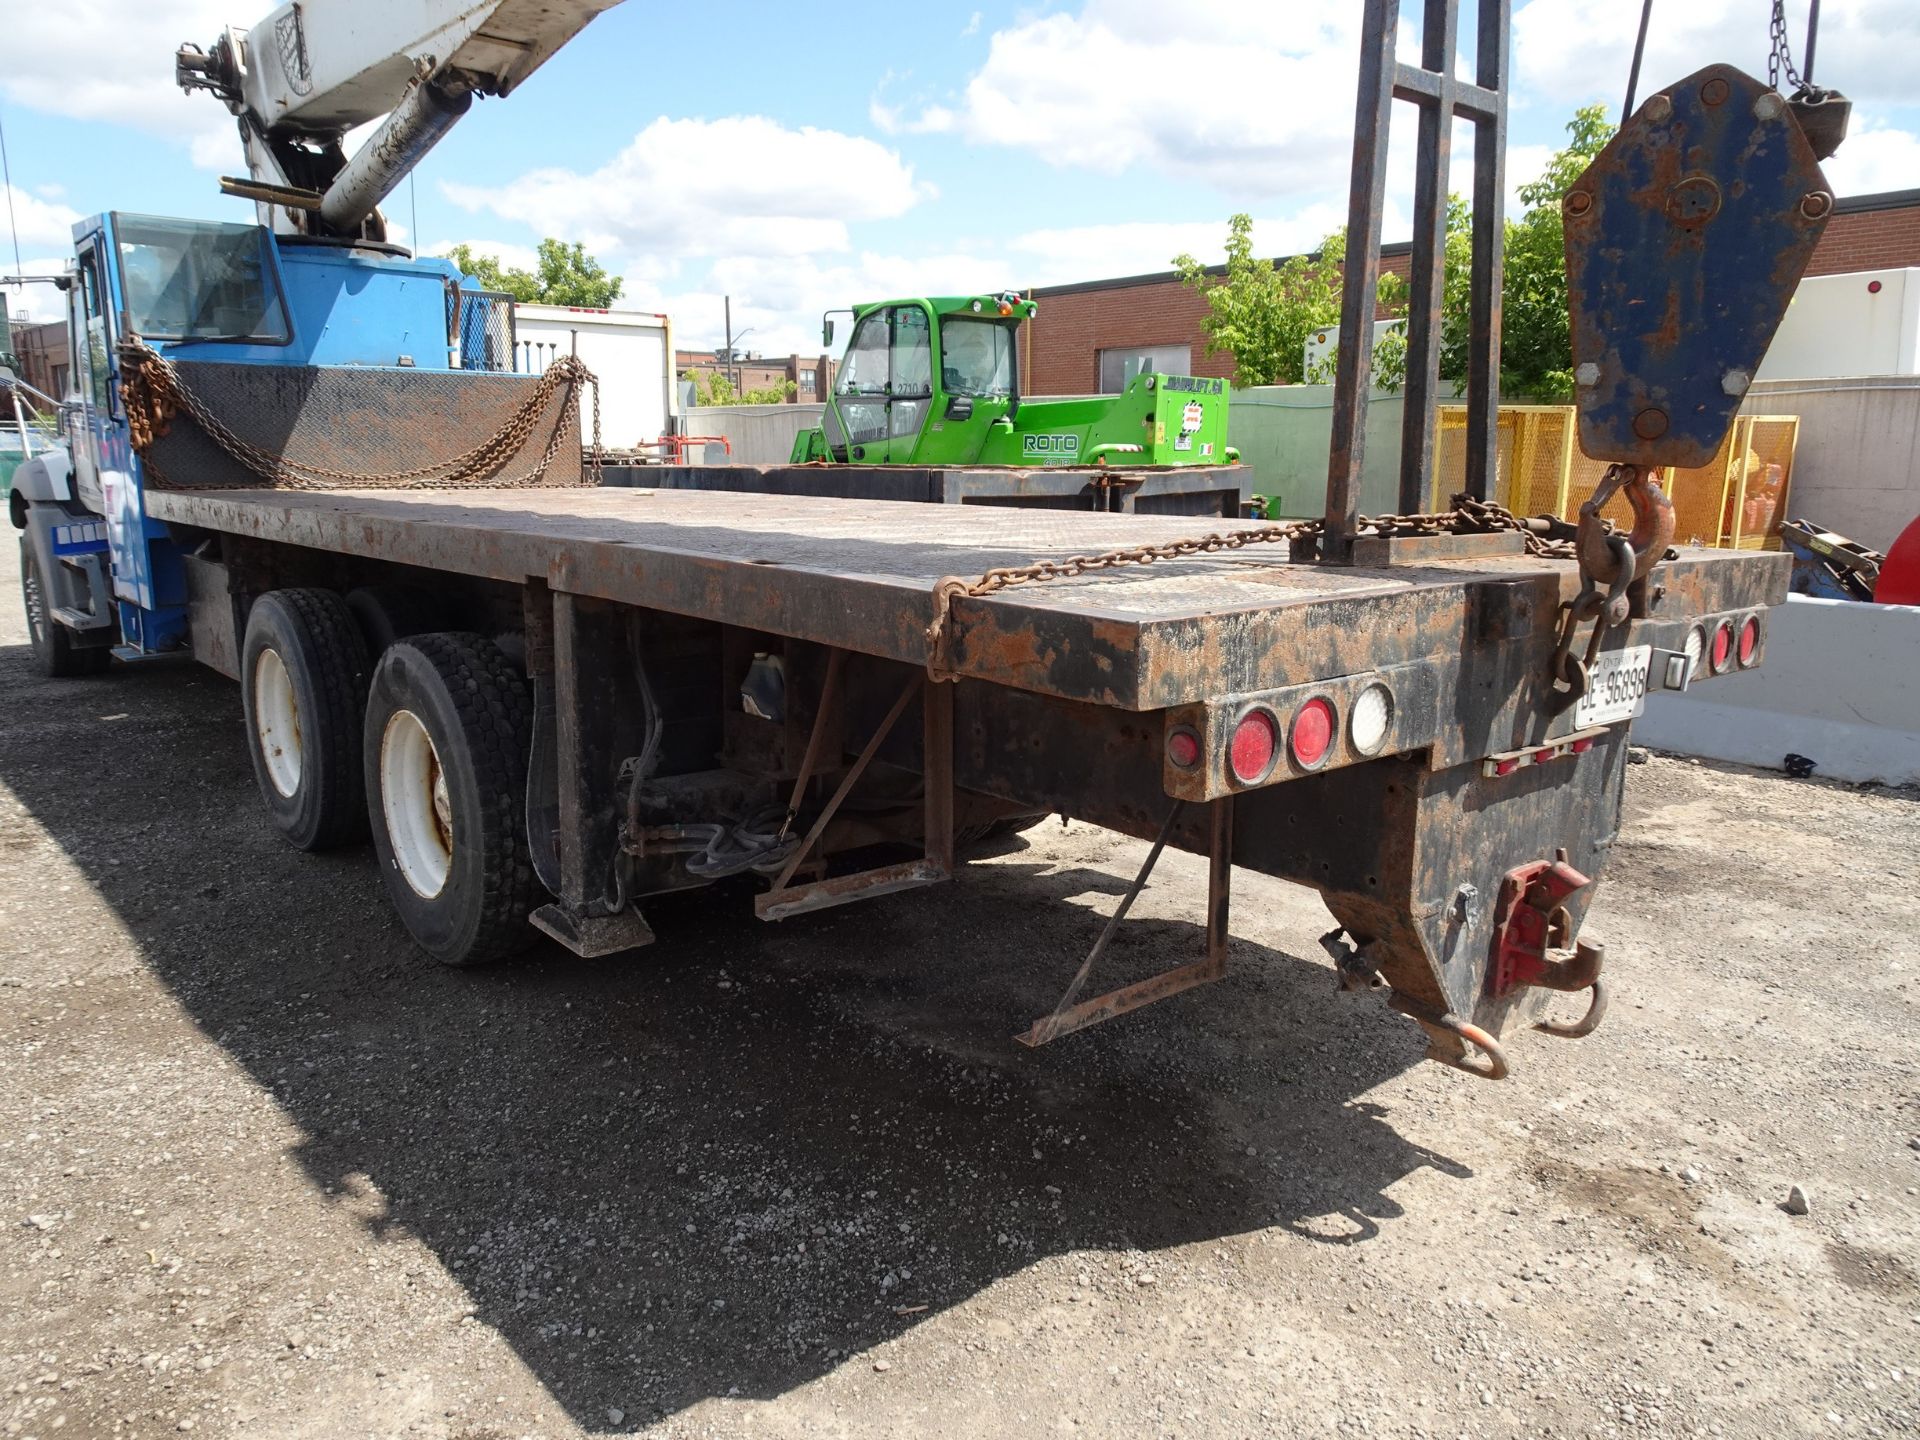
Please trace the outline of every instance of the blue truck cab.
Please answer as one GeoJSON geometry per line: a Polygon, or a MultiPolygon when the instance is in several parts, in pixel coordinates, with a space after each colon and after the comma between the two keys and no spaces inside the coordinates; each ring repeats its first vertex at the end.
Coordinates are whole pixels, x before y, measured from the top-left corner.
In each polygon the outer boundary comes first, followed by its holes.
{"type": "MultiPolygon", "coordinates": [[[[9,501],[12,521],[22,532],[22,581],[34,647],[53,674],[100,668],[110,651],[126,660],[167,653],[186,644],[186,577],[182,554],[165,524],[148,516],[143,496],[152,477],[134,451],[121,392],[121,344],[135,338],[169,359],[296,367],[399,369],[504,368],[489,354],[470,283],[446,260],[412,258],[396,247],[272,235],[264,226],[111,213],[76,223],[74,260],[65,284],[73,379],[60,407],[61,446],[21,466],[9,501]]],[[[192,485],[192,476],[167,476],[168,484],[192,485]]]]}

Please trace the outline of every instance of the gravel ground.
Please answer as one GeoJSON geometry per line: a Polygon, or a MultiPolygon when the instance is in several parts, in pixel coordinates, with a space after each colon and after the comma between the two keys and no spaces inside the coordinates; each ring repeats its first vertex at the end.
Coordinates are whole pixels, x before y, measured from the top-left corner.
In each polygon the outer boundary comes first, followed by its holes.
{"type": "MultiPolygon", "coordinates": [[[[1228,980],[1034,1053],[1007,1037],[1050,1003],[1139,861],[1141,846],[1083,825],[1043,827],[972,866],[950,888],[763,927],[737,897],[659,907],[655,950],[591,964],[548,948],[488,972],[441,972],[409,948],[364,849],[302,857],[272,835],[253,795],[234,686],[174,662],[55,684],[31,671],[7,546],[0,638],[0,1423],[9,1436],[421,1436],[463,1440],[640,1432],[664,1436],[1913,1435],[1920,1432],[1920,799],[1657,758],[1630,771],[1629,822],[1590,927],[1608,941],[1614,1013],[1589,1041],[1515,1040],[1515,1078],[1494,1087],[1419,1061],[1418,1032],[1370,998],[1340,996],[1314,941],[1326,914],[1311,893],[1242,873],[1228,980]]],[[[1113,959],[1116,978],[1197,954],[1203,866],[1176,856],[1142,898],[1113,959]]]]}

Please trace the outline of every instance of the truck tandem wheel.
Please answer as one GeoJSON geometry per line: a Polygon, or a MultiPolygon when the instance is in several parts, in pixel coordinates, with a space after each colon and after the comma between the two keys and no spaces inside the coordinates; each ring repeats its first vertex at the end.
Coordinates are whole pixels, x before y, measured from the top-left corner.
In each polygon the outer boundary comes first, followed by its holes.
{"type": "Polygon", "coordinates": [[[530,944],[534,934],[526,920],[539,892],[525,833],[525,806],[532,709],[528,688],[493,641],[466,633],[431,633],[398,640],[388,648],[375,669],[363,724],[365,783],[376,852],[390,896],[409,932],[420,946],[442,964],[465,966],[498,960],[530,944]]]}
{"type": "Polygon", "coordinates": [[[374,662],[396,641],[415,635],[447,628],[443,608],[435,597],[418,587],[394,584],[378,584],[356,587],[345,594],[346,603],[358,621],[374,662]]]}
{"type": "Polygon", "coordinates": [[[325,589],[297,588],[267,592],[252,605],[243,642],[240,675],[249,749],[262,799],[277,830],[300,850],[318,851],[364,837],[367,821],[360,743],[369,667],[365,644],[354,618],[339,595],[325,589]]]}
{"type": "Polygon", "coordinates": [[[103,646],[80,646],[69,632],[51,613],[48,593],[30,540],[23,535],[20,540],[20,567],[23,602],[32,652],[42,672],[50,678],[65,678],[102,673],[110,663],[110,650],[103,646]]]}

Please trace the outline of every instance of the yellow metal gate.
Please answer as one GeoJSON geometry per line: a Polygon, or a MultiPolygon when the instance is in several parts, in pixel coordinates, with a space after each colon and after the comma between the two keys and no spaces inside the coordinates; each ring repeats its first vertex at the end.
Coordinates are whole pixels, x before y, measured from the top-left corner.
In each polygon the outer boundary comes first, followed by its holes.
{"type": "MultiPolygon", "coordinates": [[[[1703,468],[1667,471],[1663,478],[1676,510],[1676,539],[1681,543],[1726,548],[1777,549],[1790,486],[1799,417],[1743,415],[1739,416],[1712,462],[1703,468]]],[[[1606,469],[1606,464],[1588,459],[1578,450],[1576,412],[1572,406],[1510,405],[1499,409],[1497,434],[1498,480],[1495,498],[1521,515],[1555,514],[1571,521],[1606,469]]],[[[1441,405],[1436,422],[1436,457],[1430,509],[1449,509],[1452,495],[1464,487],[1465,406],[1441,405]]],[[[1631,525],[1631,514],[1618,497],[1605,513],[1619,523],[1631,525]]]]}

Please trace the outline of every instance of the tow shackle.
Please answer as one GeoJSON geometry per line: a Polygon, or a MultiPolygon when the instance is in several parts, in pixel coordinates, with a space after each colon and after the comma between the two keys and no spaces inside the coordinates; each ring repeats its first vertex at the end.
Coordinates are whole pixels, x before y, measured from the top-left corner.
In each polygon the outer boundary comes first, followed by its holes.
{"type": "Polygon", "coordinates": [[[1574,546],[1582,575],[1589,583],[1609,590],[1604,612],[1609,627],[1625,621],[1633,607],[1627,588],[1640,585],[1664,556],[1675,532],[1675,518],[1671,501],[1647,467],[1629,464],[1612,464],[1590,498],[1580,506],[1574,546]],[[1623,493],[1634,515],[1634,525],[1626,537],[1615,535],[1601,518],[1601,511],[1616,493],[1623,493]]]}

